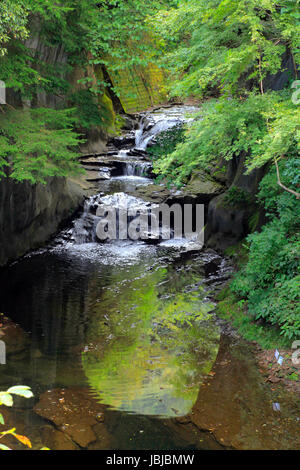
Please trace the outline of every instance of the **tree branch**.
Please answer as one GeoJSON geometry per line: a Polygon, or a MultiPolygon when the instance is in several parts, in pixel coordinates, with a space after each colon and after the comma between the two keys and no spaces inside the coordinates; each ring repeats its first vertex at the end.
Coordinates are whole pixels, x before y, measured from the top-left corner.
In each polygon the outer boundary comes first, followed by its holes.
{"type": "Polygon", "coordinates": [[[300,199],[300,193],[297,192],[293,190],[288,188],[284,185],[282,183],[280,177],[280,173],[278,163],[276,158],[274,158],[275,163],[276,167],[277,175],[277,181],[279,186],[286,191],[292,194],[298,199],[300,199]]]}

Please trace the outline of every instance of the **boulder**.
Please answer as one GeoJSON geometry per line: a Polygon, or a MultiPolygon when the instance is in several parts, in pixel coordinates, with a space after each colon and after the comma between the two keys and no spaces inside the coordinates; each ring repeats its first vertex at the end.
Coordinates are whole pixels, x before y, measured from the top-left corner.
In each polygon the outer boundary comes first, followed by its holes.
{"type": "Polygon", "coordinates": [[[67,389],[55,389],[47,391],[41,396],[39,401],[33,410],[40,416],[55,424],[56,428],[70,438],[76,444],[82,448],[86,448],[97,440],[97,435],[99,435],[99,425],[101,428],[101,434],[108,439],[105,423],[105,416],[104,414],[106,407],[95,400],[91,395],[88,389],[74,387],[67,389]],[[96,426],[96,432],[93,430],[96,426]]]}
{"type": "Polygon", "coordinates": [[[38,248],[59,230],[60,225],[70,217],[83,201],[84,195],[83,189],[75,181],[63,178],[49,178],[46,185],[38,184],[32,185],[28,182],[18,183],[7,177],[0,179],[0,266],[20,257],[30,250],[38,248]]]}
{"type": "Polygon", "coordinates": [[[189,183],[185,187],[182,191],[182,195],[184,199],[188,199],[200,201],[204,203],[209,202],[211,199],[220,194],[224,191],[224,186],[218,182],[209,175],[203,171],[199,171],[193,175],[189,183]]]}

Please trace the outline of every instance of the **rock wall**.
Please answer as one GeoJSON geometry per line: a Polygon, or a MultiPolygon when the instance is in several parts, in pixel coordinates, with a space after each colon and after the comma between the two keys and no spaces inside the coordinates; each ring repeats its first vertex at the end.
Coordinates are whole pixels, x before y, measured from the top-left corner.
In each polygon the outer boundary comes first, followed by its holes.
{"type": "Polygon", "coordinates": [[[249,175],[245,175],[245,158],[241,156],[223,164],[224,172],[219,175],[216,171],[214,177],[225,185],[222,193],[217,196],[210,201],[208,207],[206,232],[205,233],[207,246],[213,248],[223,250],[234,245],[247,236],[252,231],[260,227],[264,221],[264,214],[261,209],[257,206],[255,198],[259,188],[259,184],[266,172],[266,168],[262,168],[254,171],[249,175]],[[230,197],[232,188],[240,195],[244,196],[245,200],[235,200],[234,197],[230,197]]]}
{"type": "Polygon", "coordinates": [[[83,192],[75,182],[61,178],[53,178],[45,185],[30,185],[30,183],[17,183],[7,177],[0,180],[0,267],[11,261],[23,255],[28,251],[39,247],[48,240],[51,236],[57,232],[61,223],[70,217],[79,206],[83,200],[83,192]]]}
{"type": "Polygon", "coordinates": [[[145,110],[166,100],[166,93],[164,89],[164,76],[162,71],[154,64],[148,68],[135,66],[126,70],[121,70],[117,73],[112,71],[108,71],[112,82],[119,92],[122,106],[126,113],[134,113],[145,110]]]}

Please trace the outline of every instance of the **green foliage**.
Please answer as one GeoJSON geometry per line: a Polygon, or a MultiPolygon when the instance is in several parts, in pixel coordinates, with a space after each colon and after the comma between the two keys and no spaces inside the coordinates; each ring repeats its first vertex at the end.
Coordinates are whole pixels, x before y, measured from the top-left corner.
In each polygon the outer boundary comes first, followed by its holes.
{"type": "Polygon", "coordinates": [[[262,166],[276,158],[286,155],[295,156],[299,152],[300,144],[300,132],[299,128],[300,116],[300,107],[295,106],[286,92],[270,93],[262,95],[250,94],[246,99],[229,99],[211,100],[204,105],[201,111],[201,118],[196,120],[187,131],[183,142],[179,144],[174,152],[158,160],[155,165],[155,172],[168,176],[179,183],[192,173],[194,169],[202,168],[206,169],[208,165],[215,163],[221,157],[226,160],[230,160],[241,155],[247,156],[246,163],[249,171],[262,166]]]}
{"type": "Polygon", "coordinates": [[[154,47],[152,26],[146,20],[148,16],[158,12],[163,7],[170,7],[178,2],[171,1],[159,0],[153,0],[150,2],[146,0],[109,0],[98,3],[99,7],[96,24],[91,32],[90,37],[92,46],[90,50],[94,56],[93,63],[105,65],[109,69],[116,71],[137,65],[147,66],[153,57],[154,53],[154,47]]]}
{"type": "MultiPolygon", "coordinates": [[[[50,0],[1,0],[0,5],[0,80],[4,81],[7,88],[15,92],[14,96],[20,104],[30,100],[32,108],[39,103],[38,94],[54,95],[59,106],[64,108],[68,99],[76,116],[76,128],[82,130],[84,134],[90,128],[101,127],[109,133],[115,132],[115,113],[106,89],[113,87],[108,74],[98,73],[105,67],[117,73],[133,67],[148,65],[153,58],[154,42],[151,26],[145,21],[148,15],[158,11],[163,6],[172,6],[174,2],[159,0],[148,2],[144,0],[63,0],[57,3],[50,0]],[[79,77],[78,81],[83,89],[75,92],[70,78],[75,67],[79,77]],[[52,51],[56,53],[55,66],[51,63],[52,51]],[[34,46],[36,37],[45,48],[34,46]],[[59,56],[63,57],[62,63],[58,63],[59,56]],[[25,44],[24,39],[29,37],[30,41],[25,44]]],[[[1,117],[0,150],[0,174],[3,175],[3,168],[10,162],[13,168],[9,175],[20,181],[28,179],[32,182],[40,181],[45,182],[46,176],[65,175],[74,167],[74,154],[72,150],[77,143],[79,137],[71,131],[70,122],[66,123],[68,111],[61,115],[61,124],[56,128],[48,129],[48,117],[43,117],[40,111],[25,112],[23,117],[19,114],[7,113],[1,117]]]]}
{"type": "Polygon", "coordinates": [[[27,37],[28,33],[26,26],[27,22],[28,9],[25,0],[1,0],[0,7],[0,56],[3,56],[7,51],[6,46],[12,37],[13,38],[25,39],[27,37]]]}
{"type": "Polygon", "coordinates": [[[163,62],[171,73],[170,89],[173,96],[187,96],[194,94],[201,97],[216,93],[237,94],[244,91],[245,81],[251,89],[263,89],[265,78],[270,74],[274,74],[281,69],[281,56],[288,46],[294,55],[295,61],[299,63],[300,41],[299,1],[282,0],[279,7],[277,0],[181,0],[173,10],[161,12],[152,21],[153,30],[157,32],[164,53],[163,62]]]}
{"type": "MultiPolygon", "coordinates": [[[[67,83],[56,74],[49,73],[48,64],[43,63],[41,57],[30,57],[30,52],[18,41],[29,35],[33,37],[37,34],[49,48],[60,45],[68,55],[68,66],[78,65],[87,70],[86,78],[91,80],[89,64],[102,64],[115,71],[125,69],[134,65],[148,65],[153,56],[154,42],[149,39],[152,35],[151,28],[145,21],[147,16],[170,2],[155,0],[150,3],[145,0],[110,0],[101,2],[93,0],[63,0],[57,3],[50,0],[5,0],[4,5],[0,7],[0,48],[2,43],[8,43],[9,61],[15,64],[9,64],[13,73],[4,73],[8,65],[4,63],[4,70],[1,69],[1,79],[6,80],[15,90],[19,89],[23,92],[23,84],[29,82],[32,78],[32,84],[45,87],[46,91],[54,90],[58,95],[67,83]],[[11,20],[15,22],[13,29],[9,24],[11,20]],[[38,76],[39,83],[35,82],[38,76]]],[[[99,92],[103,93],[103,85],[107,87],[112,85],[105,80],[99,80],[95,88],[99,92]]]]}
{"type": "Polygon", "coordinates": [[[0,115],[0,175],[6,176],[5,167],[10,167],[10,177],[18,181],[28,180],[32,183],[40,182],[45,184],[47,178],[53,176],[66,176],[71,172],[79,172],[76,149],[80,141],[79,136],[72,129],[74,121],[73,110],[65,110],[59,111],[48,109],[40,108],[31,110],[20,111],[12,110],[0,115]]]}
{"type": "MultiPolygon", "coordinates": [[[[4,405],[8,407],[13,407],[13,395],[14,395],[26,398],[32,398],[33,394],[29,386],[14,386],[5,391],[0,391],[0,405],[4,405]]],[[[12,436],[20,442],[30,448],[32,448],[32,445],[29,439],[25,436],[17,434],[15,428],[13,428],[8,430],[0,432],[0,439],[6,436],[12,436]]],[[[0,450],[11,450],[9,447],[3,444],[0,444],[0,450]]],[[[5,425],[4,419],[2,414],[0,412],[0,425],[5,425]]]]}
{"type": "Polygon", "coordinates": [[[280,347],[285,348],[290,346],[290,340],[280,335],[280,331],[277,327],[277,325],[271,326],[267,324],[260,324],[257,322],[247,314],[247,303],[239,300],[236,295],[232,293],[230,289],[226,287],[219,295],[217,299],[218,303],[216,308],[216,312],[219,317],[227,321],[230,321],[233,325],[246,340],[257,342],[263,349],[274,349],[280,347]]]}
{"type": "MultiPolygon", "coordinates": [[[[264,179],[261,184],[261,190],[258,197],[260,201],[265,201],[265,205],[270,221],[263,228],[261,232],[250,235],[247,240],[249,244],[249,260],[234,280],[232,286],[233,291],[240,297],[248,300],[248,312],[255,320],[262,319],[274,325],[279,325],[283,335],[290,339],[300,336],[300,311],[299,278],[300,240],[299,236],[300,222],[300,205],[294,196],[281,190],[277,184],[275,172],[271,171],[264,179]]],[[[299,179],[299,159],[292,159],[286,162],[282,162],[281,167],[283,181],[292,188],[297,187],[299,179]]]]}
{"type": "Polygon", "coordinates": [[[97,102],[97,99],[90,90],[82,89],[71,95],[70,99],[74,107],[76,107],[76,111],[77,121],[81,128],[88,129],[99,126],[102,126],[104,119],[108,120],[107,111],[105,107],[100,108],[97,102]]]}
{"type": "Polygon", "coordinates": [[[241,188],[234,186],[232,186],[227,192],[224,200],[227,205],[232,206],[245,206],[251,203],[252,199],[250,194],[241,188]]]}
{"type": "MultiPolygon", "coordinates": [[[[159,173],[157,170],[159,163],[166,160],[170,154],[171,155],[174,152],[178,145],[184,141],[185,130],[183,126],[179,126],[174,128],[167,130],[161,133],[157,138],[155,145],[149,147],[147,151],[150,157],[154,163],[154,172],[159,173]]],[[[157,176],[156,181],[159,182],[166,176],[164,174],[157,176]]],[[[171,179],[167,177],[168,181],[171,179]]]]}
{"type": "Polygon", "coordinates": [[[13,386],[15,387],[11,387],[6,391],[0,392],[0,405],[4,405],[10,407],[13,405],[13,395],[21,396],[22,397],[26,398],[30,398],[34,397],[32,392],[28,386],[13,386]]]}
{"type": "Polygon", "coordinates": [[[148,154],[154,159],[164,157],[172,153],[175,149],[177,145],[183,141],[184,137],[184,128],[181,126],[177,126],[163,132],[158,136],[155,144],[148,149],[148,154]]]}

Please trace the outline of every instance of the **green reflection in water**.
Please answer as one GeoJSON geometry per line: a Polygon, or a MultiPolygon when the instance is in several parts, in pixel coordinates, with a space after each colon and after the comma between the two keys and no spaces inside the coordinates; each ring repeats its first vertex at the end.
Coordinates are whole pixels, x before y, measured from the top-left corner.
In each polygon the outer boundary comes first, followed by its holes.
{"type": "Polygon", "coordinates": [[[112,291],[106,290],[99,301],[99,306],[90,323],[88,336],[92,342],[88,351],[82,354],[83,368],[90,385],[100,400],[114,409],[138,414],[169,417],[187,415],[196,401],[202,376],[210,371],[216,359],[220,335],[219,330],[208,313],[212,308],[211,304],[205,302],[203,289],[195,284],[202,278],[188,266],[179,271],[171,266],[167,268],[159,268],[127,283],[119,283],[115,297],[112,291]]]}

